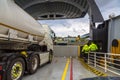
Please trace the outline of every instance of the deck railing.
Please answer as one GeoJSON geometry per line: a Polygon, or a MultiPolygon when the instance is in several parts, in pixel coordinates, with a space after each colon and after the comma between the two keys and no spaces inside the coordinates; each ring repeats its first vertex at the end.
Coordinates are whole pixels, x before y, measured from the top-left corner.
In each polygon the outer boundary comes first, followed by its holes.
{"type": "Polygon", "coordinates": [[[87,62],[88,60],[88,65],[96,67],[98,67],[104,70],[104,72],[110,71],[111,72],[115,74],[120,75],[120,54],[107,53],[97,52],[91,52],[88,54],[88,58],[87,62]]]}

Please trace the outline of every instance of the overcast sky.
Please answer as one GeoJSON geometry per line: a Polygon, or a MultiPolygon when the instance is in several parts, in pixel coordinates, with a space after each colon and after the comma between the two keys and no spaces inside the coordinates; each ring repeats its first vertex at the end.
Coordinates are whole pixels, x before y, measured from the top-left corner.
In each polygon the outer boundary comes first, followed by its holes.
{"type": "MultiPolygon", "coordinates": [[[[65,37],[69,35],[72,36],[82,35],[89,32],[89,19],[87,14],[84,18],[71,19],[57,20],[50,20],[38,21],[42,24],[48,24],[56,34],[58,36],[60,36],[65,37]]],[[[105,20],[106,20],[110,17],[108,17],[109,15],[114,13],[116,15],[114,16],[120,15],[120,0],[95,0],[105,20]]]]}

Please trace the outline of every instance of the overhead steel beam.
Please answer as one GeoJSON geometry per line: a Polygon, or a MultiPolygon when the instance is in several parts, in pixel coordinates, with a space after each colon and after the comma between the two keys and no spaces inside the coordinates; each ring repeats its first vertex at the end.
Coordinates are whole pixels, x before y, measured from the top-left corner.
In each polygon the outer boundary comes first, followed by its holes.
{"type": "Polygon", "coordinates": [[[34,0],[21,8],[26,9],[31,6],[34,5],[47,2],[62,2],[67,3],[73,5],[82,11],[82,12],[85,11],[83,7],[82,9],[82,6],[72,1],[68,0],[34,0]]]}
{"type": "MultiPolygon", "coordinates": [[[[104,20],[99,9],[98,8],[94,0],[15,0],[16,4],[17,3],[30,14],[33,16],[40,17],[38,16],[43,16],[43,14],[53,15],[53,14],[55,15],[57,13],[64,14],[64,16],[67,16],[63,18],[80,18],[85,16],[87,12],[89,14],[90,18],[91,18],[93,23],[96,22],[100,22],[104,21],[104,20]],[[36,14],[37,15],[32,15],[32,14],[36,14]],[[37,14],[38,13],[40,14],[37,14]]],[[[47,17],[46,19],[48,19],[47,17]]]]}

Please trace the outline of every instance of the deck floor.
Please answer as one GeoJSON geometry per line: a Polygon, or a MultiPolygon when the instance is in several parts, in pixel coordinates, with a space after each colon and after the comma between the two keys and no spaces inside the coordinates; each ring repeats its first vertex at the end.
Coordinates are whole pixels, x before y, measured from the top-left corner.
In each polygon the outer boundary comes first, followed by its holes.
{"type": "MultiPolygon", "coordinates": [[[[23,78],[23,80],[63,80],[61,78],[64,71],[65,65],[66,67],[67,58],[59,57],[54,57],[54,58],[51,64],[47,64],[39,68],[35,74],[31,75],[25,75],[23,78]]],[[[73,58],[73,72],[72,70],[73,74],[73,80],[79,80],[85,78],[95,77],[95,75],[84,68],[81,64],[77,59],[73,58]]],[[[70,64],[69,64],[66,76],[65,75],[66,79],[64,80],[71,80],[70,77],[70,64]]]]}

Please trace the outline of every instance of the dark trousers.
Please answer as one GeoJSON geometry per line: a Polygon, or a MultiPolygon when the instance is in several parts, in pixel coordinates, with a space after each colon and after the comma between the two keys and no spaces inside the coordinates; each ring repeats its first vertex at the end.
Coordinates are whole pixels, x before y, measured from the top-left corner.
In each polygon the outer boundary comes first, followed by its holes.
{"type": "Polygon", "coordinates": [[[88,60],[88,53],[84,53],[84,61],[87,62],[88,60]]]}
{"type": "Polygon", "coordinates": [[[84,53],[83,51],[80,55],[81,58],[84,58],[84,53]]]}

